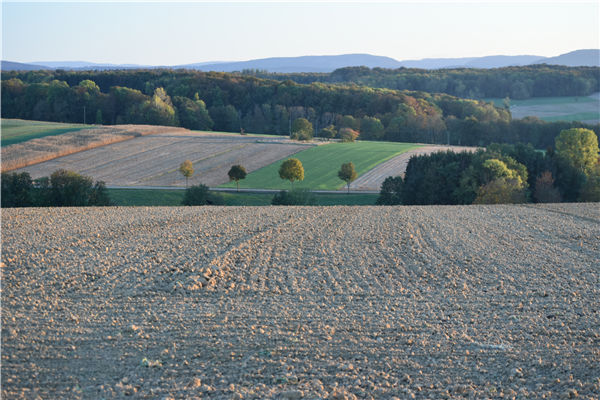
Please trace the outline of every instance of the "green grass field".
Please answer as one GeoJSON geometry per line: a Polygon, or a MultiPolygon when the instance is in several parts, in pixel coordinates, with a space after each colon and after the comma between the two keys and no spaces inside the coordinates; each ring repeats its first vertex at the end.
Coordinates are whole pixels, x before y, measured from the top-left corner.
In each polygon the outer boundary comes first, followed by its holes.
{"type": "Polygon", "coordinates": [[[35,138],[39,138],[47,136],[57,135],[90,127],[92,125],[74,124],[60,123],[37,121],[30,121],[14,119],[1,119],[1,145],[2,147],[30,140],[35,138]]]}
{"type": "MultiPolygon", "coordinates": [[[[535,116],[546,122],[567,121],[585,121],[594,123],[600,120],[600,98],[596,95],[592,96],[583,96],[575,97],[571,96],[559,97],[549,97],[533,98],[522,100],[510,100],[512,117],[516,119],[528,116],[535,116]]],[[[503,107],[503,99],[493,98],[483,99],[493,103],[499,107],[503,107]]]]}
{"type": "MultiPolygon", "coordinates": [[[[305,173],[304,181],[294,183],[294,187],[308,188],[312,190],[336,190],[346,184],[338,178],[337,174],[342,163],[353,162],[359,176],[381,163],[399,154],[419,147],[419,145],[403,143],[379,142],[356,142],[354,143],[331,143],[311,148],[300,152],[288,158],[297,158],[302,162],[305,173]]],[[[280,178],[278,172],[280,165],[285,160],[281,160],[248,174],[245,180],[240,181],[240,188],[259,189],[291,189],[290,181],[285,181],[280,178]]],[[[232,182],[220,186],[234,188],[236,183],[232,182]]]]}
{"type": "Polygon", "coordinates": [[[167,189],[163,190],[157,189],[107,189],[109,197],[114,205],[123,206],[174,206],[181,205],[184,194],[184,190],[172,189],[167,189]]]}
{"type": "MultiPolygon", "coordinates": [[[[560,97],[538,97],[527,99],[522,100],[510,99],[511,106],[527,106],[550,105],[560,105],[576,103],[584,103],[597,102],[597,100],[587,96],[564,96],[560,97]]],[[[492,102],[499,107],[503,107],[503,103],[504,99],[498,98],[487,98],[483,101],[492,102]]]]}
{"type": "Polygon", "coordinates": [[[555,116],[551,116],[541,117],[541,119],[547,122],[566,121],[585,121],[596,120],[600,119],[600,111],[598,112],[584,112],[580,113],[566,114],[555,116]]]}
{"type": "MultiPolygon", "coordinates": [[[[109,196],[113,204],[119,206],[180,206],[184,195],[184,191],[175,189],[108,189],[109,196]]],[[[315,193],[316,200],[318,205],[326,206],[341,205],[374,205],[379,194],[345,193],[334,194],[324,193],[315,193]]],[[[242,192],[238,193],[226,192],[219,193],[223,198],[226,206],[261,206],[270,205],[274,194],[268,193],[252,193],[242,192]]]]}

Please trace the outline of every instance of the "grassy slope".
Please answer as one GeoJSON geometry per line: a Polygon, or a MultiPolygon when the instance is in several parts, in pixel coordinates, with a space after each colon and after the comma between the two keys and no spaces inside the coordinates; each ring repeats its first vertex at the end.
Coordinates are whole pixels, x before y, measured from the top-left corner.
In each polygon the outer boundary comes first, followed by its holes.
{"type": "MultiPolygon", "coordinates": [[[[366,172],[380,163],[397,155],[420,146],[414,144],[383,142],[357,142],[355,143],[332,143],[308,149],[287,158],[297,158],[303,163],[305,174],[304,181],[295,183],[295,187],[303,187],[315,190],[335,190],[346,184],[338,178],[337,174],[342,163],[353,162],[358,175],[366,172]]],[[[240,188],[289,189],[291,186],[290,182],[280,179],[278,172],[280,166],[284,159],[255,171],[247,176],[245,180],[240,181],[240,188]]],[[[235,187],[235,183],[231,182],[221,187],[235,187]]]]}
{"type": "MultiPolygon", "coordinates": [[[[109,196],[114,205],[121,206],[180,206],[184,195],[184,190],[138,189],[108,189],[109,196]]],[[[325,206],[334,205],[373,205],[378,197],[378,194],[358,194],[352,193],[348,195],[344,193],[336,194],[326,194],[316,193],[317,204],[325,206]]],[[[226,205],[235,206],[259,206],[270,205],[273,194],[263,193],[220,193],[224,200],[226,205]]]]}
{"type": "Polygon", "coordinates": [[[1,146],[5,146],[26,141],[31,139],[54,135],[58,135],[67,132],[79,130],[91,126],[89,125],[48,122],[38,121],[30,121],[14,119],[1,119],[1,146]]]}

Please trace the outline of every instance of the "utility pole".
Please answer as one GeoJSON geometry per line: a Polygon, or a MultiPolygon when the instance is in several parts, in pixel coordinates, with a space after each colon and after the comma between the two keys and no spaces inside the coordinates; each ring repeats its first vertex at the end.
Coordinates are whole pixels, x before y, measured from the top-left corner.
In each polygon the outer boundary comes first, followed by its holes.
{"type": "Polygon", "coordinates": [[[83,123],[86,124],[86,107],[84,104],[83,110],[84,108],[83,123]]]}

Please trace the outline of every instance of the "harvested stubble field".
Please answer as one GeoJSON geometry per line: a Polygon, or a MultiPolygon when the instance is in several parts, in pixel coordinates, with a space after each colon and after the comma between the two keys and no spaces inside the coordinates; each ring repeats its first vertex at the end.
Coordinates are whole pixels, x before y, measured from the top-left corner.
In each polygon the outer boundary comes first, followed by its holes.
{"type": "Polygon", "coordinates": [[[70,155],[24,168],[34,179],[45,175],[62,167],[104,182],[108,185],[121,186],[185,186],[185,179],[178,170],[181,163],[187,159],[193,161],[195,173],[187,182],[191,185],[202,183],[211,186],[216,186],[228,181],[227,172],[232,165],[241,164],[250,172],[295,153],[312,146],[293,142],[285,137],[266,138],[206,132],[174,131],[139,137],[128,141],[95,148],[91,150],[70,155]]]}
{"type": "Polygon", "coordinates": [[[53,170],[70,166],[68,164],[52,169],[46,169],[53,166],[52,160],[104,146],[129,140],[137,137],[165,132],[190,132],[183,128],[143,125],[116,125],[112,126],[101,126],[72,131],[54,136],[47,136],[33,139],[20,143],[13,144],[2,148],[2,163],[1,168],[3,172],[15,170],[38,164],[37,170],[44,172],[31,177],[36,178],[49,175],[53,170]]]}
{"type": "Polygon", "coordinates": [[[332,398],[598,398],[600,393],[600,296],[598,256],[600,252],[600,208],[597,203],[536,206],[392,207],[266,207],[5,209],[2,216],[2,398],[108,398],[132,395],[148,398],[289,399],[332,398]]]}

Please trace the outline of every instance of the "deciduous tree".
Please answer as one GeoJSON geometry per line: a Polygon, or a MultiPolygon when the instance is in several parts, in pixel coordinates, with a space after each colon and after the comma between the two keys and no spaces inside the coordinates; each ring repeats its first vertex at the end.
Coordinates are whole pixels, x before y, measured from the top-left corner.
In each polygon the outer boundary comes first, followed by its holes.
{"type": "Polygon", "coordinates": [[[555,140],[556,154],[561,157],[567,160],[578,170],[587,175],[591,174],[596,164],[598,164],[598,156],[599,150],[598,143],[598,139],[596,135],[592,130],[581,128],[573,128],[561,131],[555,140]]]}
{"type": "Polygon", "coordinates": [[[281,179],[289,180],[293,186],[294,181],[302,181],[304,178],[304,169],[302,163],[297,158],[292,158],[287,160],[282,163],[279,169],[279,175],[281,179]]]}
{"type": "Polygon", "coordinates": [[[189,160],[185,160],[180,166],[179,168],[179,172],[185,177],[186,181],[186,189],[188,185],[188,178],[190,178],[194,173],[193,163],[189,160]]]}
{"type": "Polygon", "coordinates": [[[230,168],[230,169],[228,173],[229,180],[231,181],[232,180],[236,182],[237,190],[239,193],[239,180],[245,179],[247,172],[245,168],[243,166],[239,165],[235,165],[230,168]]]}
{"type": "Polygon", "coordinates": [[[351,183],[352,182],[357,178],[357,174],[355,170],[354,164],[352,162],[348,162],[341,165],[341,169],[338,172],[338,177],[342,180],[346,182],[347,186],[347,192],[349,195],[349,187],[351,183]]]}
{"type": "Polygon", "coordinates": [[[294,120],[292,125],[291,138],[295,140],[302,140],[304,141],[312,139],[313,135],[313,128],[312,123],[305,118],[298,118],[294,120]]]}

